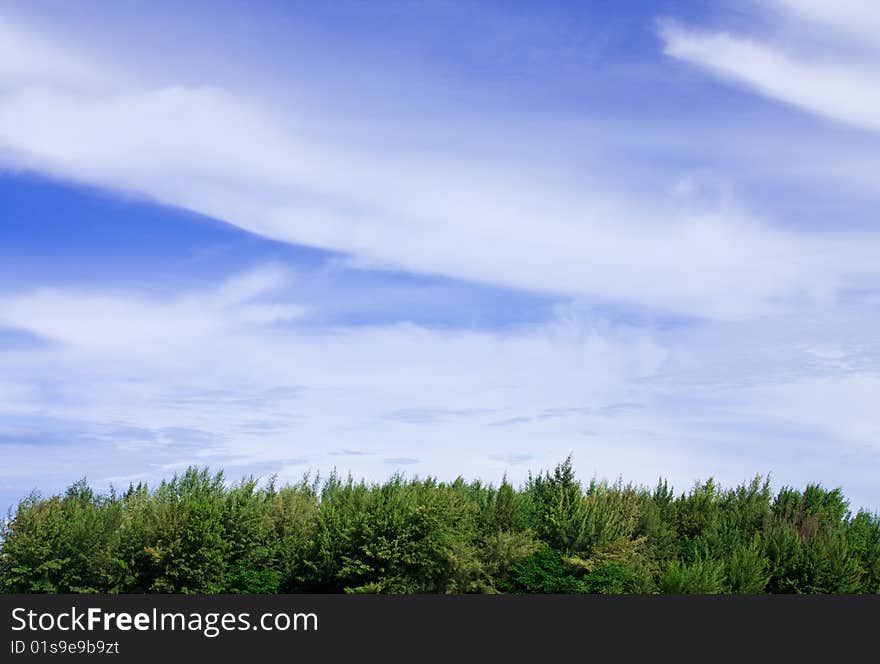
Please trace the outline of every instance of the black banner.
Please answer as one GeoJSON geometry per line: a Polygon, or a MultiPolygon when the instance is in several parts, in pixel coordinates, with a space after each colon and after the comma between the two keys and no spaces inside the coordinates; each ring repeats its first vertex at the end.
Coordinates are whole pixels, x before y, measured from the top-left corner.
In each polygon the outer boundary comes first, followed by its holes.
{"type": "Polygon", "coordinates": [[[411,661],[445,659],[468,662],[479,656],[522,661],[526,659],[614,657],[625,661],[638,657],[674,657],[687,660],[734,656],[762,662],[771,654],[784,657],[829,655],[836,661],[845,656],[875,656],[880,600],[878,596],[431,596],[301,595],[247,596],[159,596],[1,595],[3,638],[0,662],[53,661],[76,658],[130,662],[219,657],[224,662],[264,656],[331,661],[352,657],[367,657],[371,661],[411,661]]]}

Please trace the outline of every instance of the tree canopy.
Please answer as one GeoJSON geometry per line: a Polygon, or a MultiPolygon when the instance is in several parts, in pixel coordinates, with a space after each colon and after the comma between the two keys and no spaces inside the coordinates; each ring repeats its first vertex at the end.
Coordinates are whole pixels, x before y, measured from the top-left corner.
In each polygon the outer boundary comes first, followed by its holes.
{"type": "Polygon", "coordinates": [[[0,591],[12,593],[299,593],[870,593],[880,592],[880,516],[862,510],[853,514],[841,491],[812,484],[801,490],[785,486],[774,493],[765,477],[726,489],[708,479],[677,495],[664,480],[649,488],[624,483],[578,482],[569,459],[551,471],[532,476],[519,489],[504,481],[498,486],[459,479],[449,483],[394,475],[385,482],[372,484],[347,478],[309,479],[281,487],[251,478],[228,484],[223,474],[193,467],[154,487],[133,484],[123,493],[97,494],[82,480],[55,497],[27,496],[3,523],[0,544],[0,591]]]}

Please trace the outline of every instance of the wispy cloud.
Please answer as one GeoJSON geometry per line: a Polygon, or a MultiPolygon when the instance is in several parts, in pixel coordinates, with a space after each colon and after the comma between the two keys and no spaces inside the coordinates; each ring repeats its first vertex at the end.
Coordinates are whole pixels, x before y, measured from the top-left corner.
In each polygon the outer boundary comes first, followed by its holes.
{"type": "Polygon", "coordinates": [[[482,416],[492,412],[490,409],[473,408],[453,409],[438,407],[422,407],[418,408],[411,408],[387,412],[382,415],[383,419],[412,424],[434,424],[455,419],[482,416]]]}
{"type": "Polygon", "coordinates": [[[784,12],[773,17],[770,34],[759,37],[738,36],[730,33],[689,28],[673,21],[662,22],[660,31],[667,55],[691,62],[727,79],[747,86],[767,96],[839,122],[874,131],[880,130],[880,51],[876,43],[876,34],[880,27],[880,15],[874,3],[855,0],[832,4],[816,1],[774,0],[784,12]],[[805,33],[804,28],[816,28],[805,33]]]}
{"type": "Polygon", "coordinates": [[[421,463],[421,460],[415,458],[409,457],[394,457],[383,459],[383,461],[387,464],[398,466],[405,466],[417,464],[421,463]]]}
{"type": "Polygon", "coordinates": [[[0,326],[24,330],[45,339],[82,349],[102,353],[155,352],[165,354],[225,331],[287,322],[303,316],[304,308],[296,304],[263,297],[279,286],[283,277],[277,269],[269,267],[235,277],[211,291],[191,294],[168,301],[134,299],[123,295],[79,293],[63,289],[42,289],[34,292],[0,297],[0,326]]]}
{"type": "MultiPolygon", "coordinates": [[[[706,207],[680,197],[638,197],[625,182],[609,188],[592,175],[571,183],[562,163],[534,161],[475,148],[473,137],[489,126],[473,120],[457,141],[445,149],[326,138],[317,128],[292,128],[256,96],[246,97],[221,87],[199,87],[180,83],[167,71],[168,83],[145,88],[134,71],[105,88],[63,86],[31,69],[25,56],[8,66],[0,93],[0,156],[7,165],[134,193],[221,219],[267,237],[343,252],[358,266],[437,274],[568,296],[585,296],[694,315],[725,318],[775,310],[788,303],[826,297],[864,278],[877,278],[874,234],[854,233],[818,237],[777,227],[732,201],[706,207]]],[[[737,54],[724,55],[736,42],[720,36],[721,50],[678,30],[668,33],[670,52],[722,53],[724,61],[746,61],[737,54]]],[[[39,56],[45,50],[40,39],[7,22],[4,29],[39,56]]],[[[388,135],[393,121],[380,119],[369,131],[388,135]]],[[[516,119],[497,119],[517,132],[516,119]]],[[[598,162],[590,166],[603,171],[611,164],[598,162]]],[[[100,75],[103,66],[83,64],[100,75]]],[[[53,50],[50,63],[64,62],[53,50]]]]}
{"type": "MultiPolygon", "coordinates": [[[[66,481],[76,464],[66,451],[88,446],[101,473],[116,477],[138,464],[147,480],[187,461],[234,469],[261,468],[296,479],[307,468],[329,470],[344,456],[346,469],[376,479],[404,459],[417,459],[433,474],[453,477],[467,469],[496,478],[506,471],[516,481],[529,468],[550,466],[572,452],[582,468],[648,482],[663,474],[682,484],[709,473],[733,481],[760,470],[779,469],[777,480],[799,481],[822,457],[826,481],[848,480],[854,495],[868,495],[855,469],[876,450],[875,383],[880,370],[880,352],[875,341],[876,316],[864,316],[859,305],[825,310],[820,321],[782,315],[754,321],[662,329],[649,326],[606,328],[587,314],[568,313],[544,324],[511,331],[436,330],[412,325],[385,325],[330,329],[292,323],[279,331],[260,323],[238,324],[236,310],[212,309],[216,324],[182,330],[173,352],[159,352],[139,336],[123,343],[112,333],[120,327],[112,320],[103,321],[111,340],[57,333],[58,345],[0,352],[0,412],[4,447],[14,459],[42,448],[40,473],[66,481]],[[119,453],[120,463],[109,466],[97,459],[119,453]]],[[[58,293],[70,305],[67,324],[78,330],[92,313],[78,300],[115,299],[107,293],[58,293]]],[[[186,325],[188,318],[169,323],[165,307],[152,304],[137,313],[145,329],[186,325]]],[[[43,310],[35,306],[15,322],[25,329],[44,329],[43,310]]],[[[26,463],[15,470],[15,478],[37,477],[26,463]]],[[[113,305],[106,310],[124,318],[131,312],[113,305]]],[[[222,283],[208,293],[225,291],[222,283]]]]}

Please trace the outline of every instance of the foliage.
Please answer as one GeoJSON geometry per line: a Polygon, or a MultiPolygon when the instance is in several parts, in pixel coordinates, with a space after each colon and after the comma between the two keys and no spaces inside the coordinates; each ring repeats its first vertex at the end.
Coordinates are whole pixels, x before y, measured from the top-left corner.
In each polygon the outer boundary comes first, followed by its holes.
{"type": "Polygon", "coordinates": [[[666,594],[718,594],[722,592],[724,579],[724,565],[721,561],[710,559],[698,559],[688,563],[675,559],[668,562],[661,571],[658,583],[660,592],[666,594]]]}
{"type": "Polygon", "coordinates": [[[395,476],[378,485],[341,477],[309,478],[281,487],[249,477],[231,484],[220,474],[193,467],[154,487],[133,484],[123,493],[96,494],[83,479],[58,496],[29,495],[0,525],[0,591],[28,593],[276,593],[280,592],[413,593],[880,593],[880,516],[860,510],[853,516],[841,491],[812,484],[802,491],[784,486],[774,496],[768,479],[759,477],[729,490],[708,479],[678,496],[662,479],[653,489],[597,481],[581,484],[568,458],[552,471],[533,476],[519,489],[505,480],[497,487],[459,479],[451,482],[395,476]]]}

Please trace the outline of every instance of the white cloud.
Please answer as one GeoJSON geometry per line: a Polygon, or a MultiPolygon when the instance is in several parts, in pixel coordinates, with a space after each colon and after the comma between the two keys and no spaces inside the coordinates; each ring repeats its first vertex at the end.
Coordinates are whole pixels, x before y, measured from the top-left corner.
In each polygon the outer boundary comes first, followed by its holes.
{"type": "Polygon", "coordinates": [[[798,422],[804,429],[815,428],[830,438],[848,441],[853,444],[880,448],[880,418],[876,417],[880,410],[880,376],[874,373],[868,374],[855,374],[824,377],[807,377],[784,384],[756,388],[748,395],[751,405],[751,411],[782,422],[798,422]]]}
{"type": "MultiPolygon", "coordinates": [[[[137,463],[146,464],[144,476],[158,475],[172,465],[204,462],[219,467],[319,468],[326,470],[341,462],[333,453],[349,448],[378,453],[344,459],[348,468],[378,479],[390,471],[385,459],[410,457],[422,459],[431,473],[451,475],[467,467],[500,474],[507,464],[489,457],[519,451],[548,466],[572,451],[595,447],[566,416],[508,433],[488,426],[491,421],[519,412],[622,401],[628,392],[627,377],[638,378],[655,372],[665,354],[646,332],[627,340],[614,339],[564,319],[548,326],[506,333],[431,330],[411,325],[391,325],[344,329],[265,325],[263,320],[243,319],[239,311],[267,295],[261,288],[247,294],[228,284],[258,281],[251,273],[208,292],[185,293],[170,301],[146,301],[135,293],[59,290],[49,296],[39,291],[0,301],[0,323],[53,339],[54,345],[0,353],[0,412],[9,438],[34,429],[40,434],[39,445],[74,443],[125,454],[129,473],[137,463]],[[422,412],[430,426],[420,426],[421,419],[393,416],[403,410],[422,412]],[[549,436],[536,451],[534,435],[540,432],[549,436]],[[40,391],[46,383],[53,385],[50,395],[40,391]],[[230,305],[228,292],[238,291],[230,305]]],[[[46,459],[46,476],[70,472],[70,458],[61,454],[57,465],[46,459]]],[[[99,462],[92,473],[127,465],[99,462]]]]}
{"type": "Polygon", "coordinates": [[[787,13],[787,18],[799,21],[809,21],[828,33],[828,29],[843,30],[837,35],[840,40],[851,38],[861,38],[867,47],[877,47],[876,35],[880,28],[880,6],[872,0],[838,0],[831,2],[824,0],[772,0],[772,3],[787,13]]]}
{"type": "MultiPolygon", "coordinates": [[[[565,295],[594,297],[700,316],[730,318],[773,310],[787,303],[826,297],[862,278],[876,276],[873,235],[818,237],[773,228],[754,214],[731,203],[709,207],[689,204],[687,195],[645,200],[624,190],[602,192],[589,176],[578,182],[565,182],[564,169],[552,163],[505,159],[472,149],[466,142],[435,151],[320,138],[320,130],[299,124],[293,128],[253,100],[219,89],[174,85],[144,88],[125,80],[111,90],[67,89],[29,69],[26,59],[17,62],[13,87],[0,92],[0,157],[10,166],[145,195],[159,201],[210,215],[271,238],[345,252],[361,265],[397,268],[565,295]],[[841,251],[827,253],[829,242],[841,251]]],[[[21,44],[38,43],[27,36],[21,44]]]]}
{"type": "Polygon", "coordinates": [[[147,355],[168,354],[223,333],[250,326],[286,322],[302,316],[306,308],[289,302],[259,298],[283,283],[283,274],[276,268],[268,268],[236,277],[208,292],[185,294],[171,301],[154,301],[102,293],[79,293],[61,289],[43,289],[33,292],[0,297],[0,327],[24,330],[43,338],[75,349],[103,354],[147,355]]]}
{"type": "Polygon", "coordinates": [[[772,35],[756,38],[746,38],[719,31],[693,30],[671,21],[662,22],[660,30],[667,55],[696,64],[722,77],[747,86],[764,95],[828,118],[860,128],[875,131],[880,130],[880,53],[875,47],[880,20],[877,4],[853,1],[833,4],[811,1],[777,0],[786,10],[772,35]],[[803,20],[816,23],[823,28],[819,40],[801,34],[793,38],[788,34],[803,20]],[[871,35],[873,47],[852,48],[863,41],[866,34],[871,35]]]}
{"type": "Polygon", "coordinates": [[[417,459],[405,470],[451,478],[462,472],[495,480],[505,471],[518,482],[529,469],[548,467],[572,452],[581,472],[650,483],[663,474],[680,487],[709,474],[731,483],[760,471],[773,471],[777,481],[844,483],[856,501],[876,500],[869,481],[860,479],[865,457],[877,453],[874,389],[880,372],[880,351],[873,340],[877,317],[863,318],[858,310],[826,310],[818,323],[792,315],[738,323],[721,322],[668,330],[612,325],[569,308],[546,323],[504,332],[437,330],[406,324],[339,328],[288,323],[280,327],[240,313],[256,303],[289,298],[289,286],[271,269],[247,273],[210,288],[163,299],[147,299],[134,292],[62,289],[48,297],[39,290],[1,301],[2,324],[54,339],[53,345],[0,352],[0,436],[11,459],[34,453],[28,441],[52,452],[42,458],[39,473],[28,463],[2,475],[11,482],[38,475],[64,483],[85,464],[96,484],[113,477],[155,478],[195,462],[237,472],[283,473],[288,480],[307,470],[338,468],[378,480],[394,469],[388,459],[417,459]],[[83,449],[84,458],[74,461],[69,449],[83,449]],[[339,456],[351,448],[368,454],[339,456]]]}
{"type": "Polygon", "coordinates": [[[49,41],[37,37],[23,30],[0,15],[0,92],[5,88],[38,84],[50,84],[62,87],[92,85],[100,81],[95,68],[65,50],[54,45],[49,41]]]}

